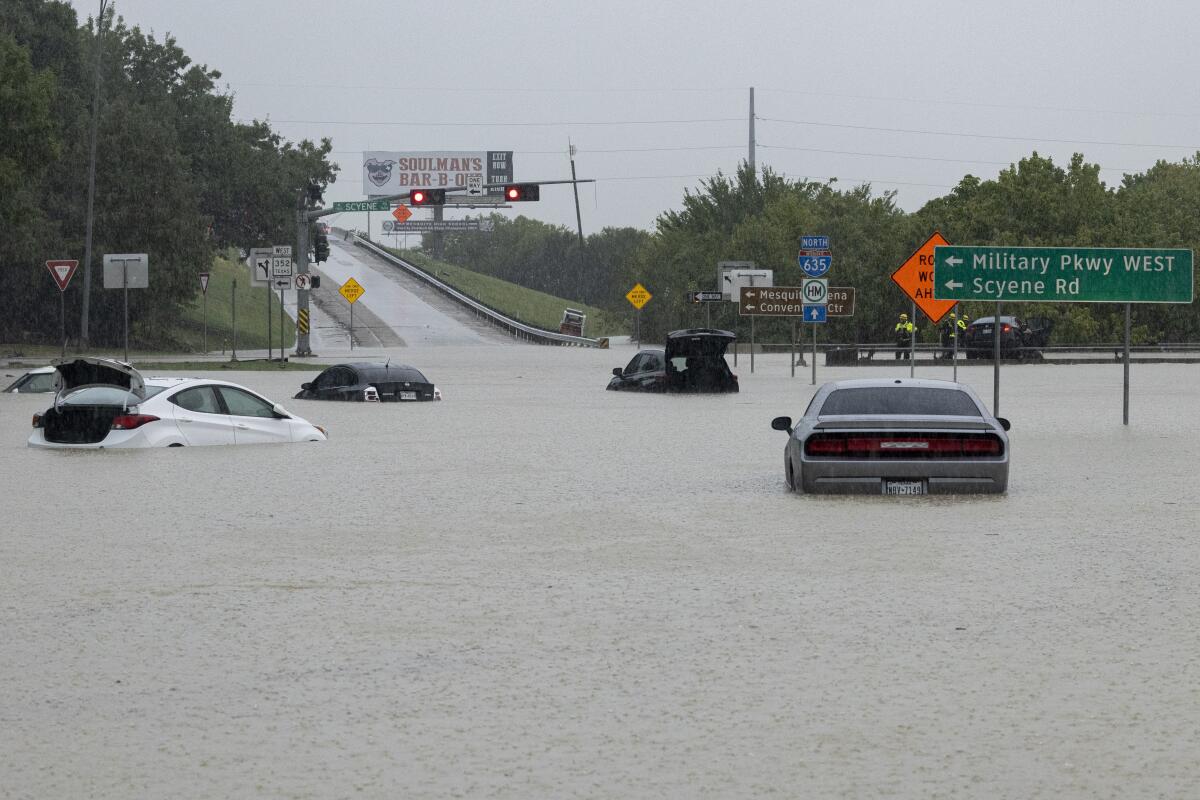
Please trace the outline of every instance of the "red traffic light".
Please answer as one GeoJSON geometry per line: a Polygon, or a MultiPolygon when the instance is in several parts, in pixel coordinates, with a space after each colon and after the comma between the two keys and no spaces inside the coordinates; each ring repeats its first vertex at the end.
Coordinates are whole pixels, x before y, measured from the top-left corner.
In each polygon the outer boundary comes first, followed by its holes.
{"type": "Polygon", "coordinates": [[[409,196],[410,205],[416,206],[429,205],[442,205],[445,201],[446,193],[444,189],[417,189],[410,191],[409,196]]]}
{"type": "Polygon", "coordinates": [[[540,185],[535,183],[528,183],[526,184],[513,184],[504,186],[504,197],[506,201],[514,202],[525,201],[538,201],[540,198],[540,185]]]}

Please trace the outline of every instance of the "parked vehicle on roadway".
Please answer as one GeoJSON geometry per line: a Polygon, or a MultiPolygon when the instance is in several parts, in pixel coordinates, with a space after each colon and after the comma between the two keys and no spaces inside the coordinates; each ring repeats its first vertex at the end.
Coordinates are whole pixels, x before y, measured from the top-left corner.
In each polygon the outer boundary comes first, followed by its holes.
{"type": "Polygon", "coordinates": [[[18,378],[5,389],[5,393],[46,393],[55,391],[55,369],[52,365],[31,370],[18,378]]]}
{"type": "Polygon", "coordinates": [[[238,384],[217,380],[157,377],[145,378],[129,364],[101,358],[77,358],[55,362],[57,390],[52,407],[33,417],[33,431],[27,443],[32,447],[90,449],[275,443],[326,440],[326,431],[286,411],[283,407],[238,384]]]}
{"type": "Polygon", "coordinates": [[[793,424],[791,417],[775,417],[771,427],[790,434],[784,453],[785,481],[793,491],[809,493],[853,493],[899,495],[920,495],[938,493],[1004,493],[1007,488],[1010,458],[1007,420],[993,416],[969,386],[951,381],[912,379],[860,379],[829,382],[817,390],[803,416],[793,424]]]}
{"type": "Polygon", "coordinates": [[[726,350],[736,339],[736,335],[728,331],[712,329],[688,329],[668,332],[665,349],[653,348],[640,350],[624,368],[614,368],[607,390],[619,391],[721,393],[739,391],[738,377],[730,370],[724,356],[726,350]]]}
{"type": "MultiPolygon", "coordinates": [[[[1000,315],[1000,350],[1002,359],[1042,359],[1041,349],[1047,345],[1052,327],[1051,322],[1043,317],[1024,320],[1016,316],[1000,315]]],[[[968,359],[991,359],[995,350],[994,333],[995,317],[989,316],[970,321],[960,344],[968,359]]]]}
{"type": "Polygon", "coordinates": [[[440,389],[414,367],[402,364],[394,364],[386,363],[362,362],[340,364],[329,367],[320,373],[313,381],[304,383],[294,398],[309,400],[374,401],[385,402],[432,401],[444,399],[440,389]]]}
{"type": "Polygon", "coordinates": [[[562,319],[560,324],[559,332],[568,335],[582,337],[586,320],[586,316],[582,311],[571,308],[566,308],[563,313],[562,319]]]}

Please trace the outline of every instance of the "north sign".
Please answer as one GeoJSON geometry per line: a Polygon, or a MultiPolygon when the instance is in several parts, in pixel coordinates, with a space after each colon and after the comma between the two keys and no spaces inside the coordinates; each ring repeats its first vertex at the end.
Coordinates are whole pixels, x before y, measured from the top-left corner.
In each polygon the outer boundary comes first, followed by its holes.
{"type": "Polygon", "coordinates": [[[1193,298],[1193,254],[1191,249],[1141,248],[948,246],[936,246],[933,295],[940,300],[977,300],[1022,302],[1192,303],[1193,298]]]}

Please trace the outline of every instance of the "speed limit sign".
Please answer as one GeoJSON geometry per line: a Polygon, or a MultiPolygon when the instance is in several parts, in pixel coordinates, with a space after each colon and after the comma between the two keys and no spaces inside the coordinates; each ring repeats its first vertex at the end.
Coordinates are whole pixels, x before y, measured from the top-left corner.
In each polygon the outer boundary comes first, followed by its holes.
{"type": "Polygon", "coordinates": [[[299,273],[294,276],[294,288],[297,290],[309,290],[311,283],[310,273],[299,273]]]}

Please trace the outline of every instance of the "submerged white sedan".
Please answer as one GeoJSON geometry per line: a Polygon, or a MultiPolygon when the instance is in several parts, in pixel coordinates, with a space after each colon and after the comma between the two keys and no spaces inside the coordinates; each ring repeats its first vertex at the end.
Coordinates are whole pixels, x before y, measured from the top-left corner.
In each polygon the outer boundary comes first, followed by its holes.
{"type": "Polygon", "coordinates": [[[327,440],[324,430],[286,411],[283,407],[242,386],[227,381],[192,378],[145,378],[129,364],[101,358],[76,358],[56,362],[56,393],[52,407],[33,417],[33,431],[27,443],[34,448],[129,448],[276,443],[327,440]]]}
{"type": "Polygon", "coordinates": [[[775,417],[772,427],[790,434],[784,455],[785,481],[793,491],[808,493],[865,493],[891,495],[920,495],[938,493],[1004,493],[1007,488],[1010,458],[1007,419],[994,417],[968,385],[948,381],[913,379],[863,379],[828,382],[816,392],[803,416],[793,424],[791,417],[775,417]]]}

